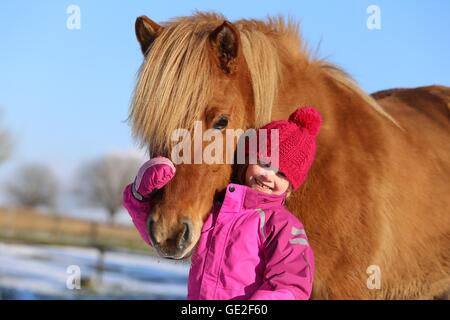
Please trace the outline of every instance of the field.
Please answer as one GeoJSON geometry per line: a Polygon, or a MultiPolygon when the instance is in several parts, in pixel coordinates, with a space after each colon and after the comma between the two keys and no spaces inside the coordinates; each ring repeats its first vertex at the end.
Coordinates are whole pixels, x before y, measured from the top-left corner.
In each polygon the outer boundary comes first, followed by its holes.
{"type": "Polygon", "coordinates": [[[0,208],[0,300],[5,299],[184,299],[186,296],[189,261],[176,261],[161,259],[155,255],[153,249],[145,244],[132,226],[104,224],[53,215],[44,214],[26,209],[0,208]],[[70,266],[78,266],[81,272],[81,290],[71,290],[67,288],[68,271],[70,266]]]}
{"type": "Polygon", "coordinates": [[[36,244],[66,245],[82,247],[98,247],[110,249],[119,248],[123,248],[136,251],[144,251],[153,254],[153,249],[146,245],[137,232],[132,226],[102,224],[88,221],[75,219],[58,215],[52,215],[39,213],[29,209],[9,208],[0,208],[0,241],[5,242],[36,244]]]}

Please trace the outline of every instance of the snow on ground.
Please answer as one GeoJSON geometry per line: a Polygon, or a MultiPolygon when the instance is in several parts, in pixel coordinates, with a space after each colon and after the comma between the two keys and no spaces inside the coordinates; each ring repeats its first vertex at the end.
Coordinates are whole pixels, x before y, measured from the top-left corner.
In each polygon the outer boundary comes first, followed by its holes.
{"type": "Polygon", "coordinates": [[[185,299],[187,292],[187,278],[189,267],[188,262],[176,262],[159,259],[154,257],[124,252],[106,252],[103,259],[103,271],[99,272],[97,267],[99,254],[96,249],[85,248],[10,244],[0,243],[0,298],[9,299],[153,299],[185,299]],[[71,274],[67,268],[72,265],[79,266],[81,274],[81,290],[74,290],[68,289],[66,283],[71,274]]]}

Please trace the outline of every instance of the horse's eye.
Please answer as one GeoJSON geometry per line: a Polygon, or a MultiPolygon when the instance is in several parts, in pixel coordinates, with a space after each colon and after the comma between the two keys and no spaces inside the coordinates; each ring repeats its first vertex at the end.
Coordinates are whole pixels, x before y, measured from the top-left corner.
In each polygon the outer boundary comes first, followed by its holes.
{"type": "Polygon", "coordinates": [[[226,127],[227,127],[228,123],[228,116],[226,115],[221,115],[219,119],[214,123],[213,127],[214,129],[218,129],[220,130],[226,127]]]}

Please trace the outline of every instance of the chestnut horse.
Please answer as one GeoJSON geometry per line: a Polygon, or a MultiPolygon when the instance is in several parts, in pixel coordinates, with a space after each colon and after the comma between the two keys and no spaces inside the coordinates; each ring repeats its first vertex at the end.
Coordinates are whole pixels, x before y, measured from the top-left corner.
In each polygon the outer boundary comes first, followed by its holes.
{"type": "MultiPolygon", "coordinates": [[[[226,129],[256,128],[274,119],[284,119],[299,106],[307,105],[316,107],[325,119],[318,139],[317,156],[306,183],[288,199],[288,207],[305,225],[316,260],[316,269],[313,298],[376,299],[431,298],[444,294],[450,287],[450,129],[449,121],[450,87],[437,86],[383,91],[370,96],[364,93],[347,74],[335,66],[310,54],[301,39],[297,23],[279,16],[263,20],[241,20],[231,23],[219,14],[198,12],[191,16],[178,18],[159,24],[144,16],[136,20],[136,34],[145,58],[139,74],[130,113],[134,135],[154,154],[170,156],[173,145],[171,135],[177,127],[193,130],[194,121],[201,121],[203,128],[215,128],[224,135],[226,129]]],[[[151,230],[159,255],[177,259],[188,257],[201,235],[201,229],[215,199],[220,197],[233,176],[235,165],[215,163],[211,164],[179,164],[175,178],[155,197],[151,230]]],[[[209,144],[203,140],[203,149],[209,144]]]]}

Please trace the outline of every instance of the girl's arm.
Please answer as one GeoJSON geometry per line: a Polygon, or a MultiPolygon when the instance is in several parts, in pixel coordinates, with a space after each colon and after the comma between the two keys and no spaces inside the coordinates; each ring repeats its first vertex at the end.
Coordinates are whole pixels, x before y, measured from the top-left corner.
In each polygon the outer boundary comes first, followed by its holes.
{"type": "Polygon", "coordinates": [[[309,244],[303,227],[299,221],[293,216],[288,218],[285,217],[272,219],[277,221],[268,221],[263,231],[267,230],[267,236],[261,234],[265,240],[263,252],[265,261],[265,268],[264,281],[260,288],[253,294],[250,300],[305,300],[309,299],[312,291],[312,287],[314,270],[314,259],[313,252],[309,244]]]}
{"type": "Polygon", "coordinates": [[[165,185],[172,179],[175,173],[175,168],[173,164],[169,159],[162,157],[158,157],[150,160],[142,165],[133,183],[128,185],[123,192],[123,204],[129,213],[136,228],[145,242],[152,245],[148,232],[147,222],[152,208],[152,203],[151,194],[165,185]]]}

